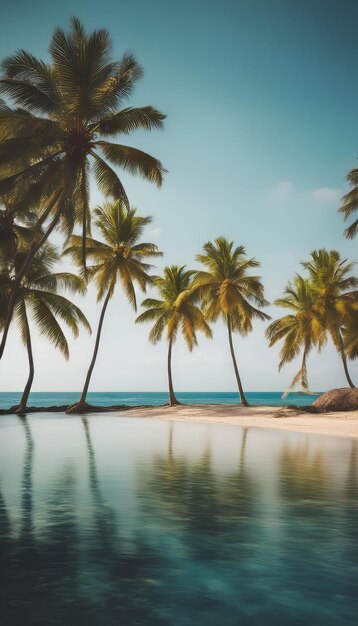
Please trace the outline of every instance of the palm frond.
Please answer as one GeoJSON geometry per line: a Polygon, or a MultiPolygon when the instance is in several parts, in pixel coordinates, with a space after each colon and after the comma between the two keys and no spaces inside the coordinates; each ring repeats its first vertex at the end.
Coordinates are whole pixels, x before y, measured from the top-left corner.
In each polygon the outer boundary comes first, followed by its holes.
{"type": "Polygon", "coordinates": [[[109,196],[116,200],[118,199],[128,207],[129,207],[129,201],[127,195],[121,182],[115,171],[102,159],[93,151],[91,153],[94,159],[94,166],[93,170],[97,184],[100,190],[105,196],[109,196]]]}
{"type": "Polygon", "coordinates": [[[163,176],[166,171],[159,160],[144,152],[135,148],[118,144],[113,144],[102,140],[97,142],[106,158],[114,164],[135,175],[139,174],[149,181],[155,183],[159,188],[162,184],[163,180],[163,176]]]}
{"type": "Polygon", "coordinates": [[[128,134],[136,130],[143,129],[150,131],[150,130],[163,128],[163,122],[166,117],[164,114],[151,106],[144,106],[146,107],[137,108],[129,107],[113,114],[107,117],[102,118],[100,122],[96,127],[102,136],[114,136],[118,134],[128,134]]]}

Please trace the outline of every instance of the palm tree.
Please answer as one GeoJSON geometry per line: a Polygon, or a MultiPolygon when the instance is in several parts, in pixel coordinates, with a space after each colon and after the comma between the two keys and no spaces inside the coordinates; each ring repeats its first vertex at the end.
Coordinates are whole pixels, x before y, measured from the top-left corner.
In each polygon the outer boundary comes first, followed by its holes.
{"type": "MultiPolygon", "coordinates": [[[[68,342],[58,320],[63,321],[71,330],[76,338],[79,331],[78,327],[81,322],[90,332],[89,323],[79,308],[66,298],[58,293],[61,288],[67,288],[76,293],[83,293],[85,289],[85,284],[82,279],[70,273],[53,273],[54,266],[60,258],[53,246],[46,243],[35,256],[17,291],[14,313],[20,332],[20,336],[27,349],[29,365],[29,376],[19,405],[16,412],[21,413],[25,412],[34,376],[34,363],[31,338],[30,317],[40,333],[48,338],[52,344],[62,352],[67,360],[69,356],[68,342]]],[[[6,301],[11,289],[12,277],[3,273],[0,276],[0,328],[5,323],[6,315],[6,301]]],[[[26,251],[16,252],[14,260],[15,271],[21,264],[26,251]]]]}
{"type": "Polygon", "coordinates": [[[19,247],[28,247],[35,237],[41,235],[36,226],[37,221],[35,214],[27,211],[23,206],[19,207],[8,198],[4,198],[0,210],[0,272],[6,271],[6,266],[10,272],[13,267],[13,260],[19,247]]]}
{"type": "Polygon", "coordinates": [[[14,282],[0,350],[0,359],[3,353],[15,303],[15,293],[34,255],[55,228],[59,225],[68,237],[77,223],[82,224],[82,261],[85,266],[86,248],[86,234],[90,235],[89,180],[91,169],[101,192],[115,199],[119,198],[129,208],[129,203],[124,187],[116,172],[106,161],[161,186],[164,170],[160,161],[139,149],[107,141],[121,134],[126,135],[137,129],[151,130],[162,127],[165,115],[151,106],[121,108],[144,72],[132,54],[127,52],[118,62],[111,59],[112,44],[107,30],[96,30],[88,35],[77,18],[72,18],[70,31],[66,34],[61,28],[55,31],[49,47],[50,64],[43,62],[25,50],[20,50],[3,61],[3,75],[0,81],[0,92],[14,104],[14,109],[0,101],[0,196],[11,195],[39,213],[39,227],[46,225],[43,235],[33,242],[14,282]]]}
{"type": "MultiPolygon", "coordinates": [[[[344,214],[344,219],[347,220],[352,214],[358,210],[358,169],[356,168],[350,171],[346,177],[352,188],[347,194],[343,196],[342,200],[342,204],[338,211],[344,214]]],[[[358,219],[356,219],[345,231],[346,238],[353,238],[358,232],[358,219]]]]}
{"type": "Polygon", "coordinates": [[[355,263],[342,260],[340,254],[334,250],[328,251],[324,249],[312,251],[310,260],[301,264],[307,270],[315,295],[315,311],[321,320],[325,330],[330,336],[337,350],[341,357],[346,377],[349,385],[354,388],[348,369],[346,351],[343,336],[346,326],[352,328],[357,327],[358,307],[358,278],[351,275],[355,263]]]}
{"type": "MultiPolygon", "coordinates": [[[[104,318],[109,301],[113,295],[117,281],[121,284],[128,299],[136,312],[137,306],[134,282],[145,292],[146,286],[153,281],[148,273],[152,266],[144,262],[147,258],[160,256],[157,246],[151,243],[139,242],[144,229],[152,221],[150,217],[137,217],[135,209],[128,209],[123,199],[112,203],[108,202],[94,211],[96,217],[95,224],[103,238],[103,242],[88,237],[86,243],[88,257],[93,260],[93,265],[87,269],[88,278],[94,278],[97,288],[97,301],[104,300],[100,316],[93,355],[86,378],[80,401],[68,410],[80,413],[86,411],[86,398],[98,351],[104,318]]],[[[65,252],[70,255],[77,265],[81,266],[82,250],[81,236],[72,236],[65,252]]]]}
{"type": "Polygon", "coordinates": [[[190,352],[197,344],[196,332],[202,331],[206,337],[212,338],[212,332],[204,317],[203,313],[195,303],[197,296],[190,288],[191,278],[195,272],[185,269],[185,266],[164,267],[164,276],[155,278],[154,283],[158,290],[161,299],[147,298],[142,304],[147,310],[137,317],[136,322],[140,323],[150,321],[156,321],[149,335],[150,341],[155,344],[160,340],[165,332],[168,340],[168,356],[167,363],[169,390],[169,401],[171,406],[179,404],[175,396],[173,385],[171,368],[172,348],[180,328],[190,352]]]}
{"type": "Polygon", "coordinates": [[[293,282],[289,282],[284,292],[283,297],[275,300],[274,305],[287,309],[291,312],[270,324],[266,331],[266,335],[270,347],[284,339],[280,354],[279,370],[287,363],[291,362],[302,351],[302,363],[300,369],[291,382],[289,389],[293,389],[299,382],[304,390],[308,390],[308,382],[306,361],[309,353],[314,346],[321,348],[324,342],[324,330],[320,320],[314,311],[315,293],[309,281],[297,273],[293,282]]]}
{"type": "Polygon", "coordinates": [[[194,290],[198,289],[202,299],[203,311],[208,320],[214,322],[219,318],[223,318],[227,326],[230,350],[241,401],[244,406],[248,406],[239,373],[233,345],[232,332],[237,331],[243,336],[251,332],[253,319],[267,320],[271,318],[259,309],[268,304],[264,297],[264,289],[259,276],[247,274],[250,269],[259,267],[260,263],[254,258],[247,258],[244,246],[235,247],[233,243],[223,237],[219,237],[212,242],[206,242],[203,247],[204,254],[197,255],[196,259],[204,265],[205,271],[197,271],[194,280],[194,290]]]}

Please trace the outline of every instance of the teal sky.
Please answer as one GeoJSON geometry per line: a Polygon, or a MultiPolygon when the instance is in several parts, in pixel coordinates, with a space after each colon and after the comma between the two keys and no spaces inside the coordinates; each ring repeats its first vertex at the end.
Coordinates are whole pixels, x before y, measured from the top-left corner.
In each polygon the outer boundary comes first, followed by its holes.
{"type": "MultiPolygon", "coordinates": [[[[358,2],[343,0],[238,0],[175,2],[154,0],[131,3],[111,0],[89,1],[14,0],[0,5],[0,59],[21,46],[46,59],[49,39],[56,26],[67,27],[70,15],[78,15],[88,29],[107,27],[112,34],[115,58],[130,48],[143,66],[146,74],[129,103],[135,105],[153,104],[168,115],[165,131],[151,134],[138,133],[127,140],[160,158],[168,171],[162,190],[128,176],[123,176],[132,204],[144,214],[154,215],[154,223],[148,234],[165,252],[164,263],[192,264],[204,241],[222,234],[246,246],[248,254],[259,258],[268,299],[275,299],[314,247],[336,248],[346,257],[357,258],[357,240],[349,242],[343,236],[344,223],[336,211],[345,188],[344,175],[356,165],[358,84],[356,79],[358,2]]],[[[153,347],[147,343],[147,328],[133,326],[133,314],[119,291],[110,309],[92,390],[165,390],[165,345],[153,347]]],[[[174,362],[174,375],[179,390],[233,390],[234,386],[225,333],[219,324],[212,342],[202,341],[197,352],[190,355],[179,341],[174,362]]],[[[244,383],[249,390],[277,390],[285,388],[297,367],[296,363],[277,374],[277,350],[269,350],[263,337],[264,325],[258,325],[251,337],[236,342],[244,383]]],[[[83,336],[72,345],[72,360],[66,364],[40,337],[36,343],[37,371],[34,390],[80,390],[93,341],[83,336]]],[[[311,356],[309,363],[311,388],[317,389],[344,385],[340,362],[329,346],[322,356],[311,356]]],[[[1,389],[20,389],[26,377],[25,356],[13,330],[1,376],[1,389]]],[[[82,305],[93,325],[99,313],[92,291],[82,305]]],[[[351,364],[352,374],[358,381],[358,366],[351,364]]],[[[93,205],[101,200],[94,192],[93,205]]]]}

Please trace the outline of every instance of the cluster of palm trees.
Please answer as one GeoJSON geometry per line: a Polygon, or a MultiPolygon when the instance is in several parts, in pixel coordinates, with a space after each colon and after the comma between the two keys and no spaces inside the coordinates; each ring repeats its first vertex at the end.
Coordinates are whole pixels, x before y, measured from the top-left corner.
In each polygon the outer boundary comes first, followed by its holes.
{"type": "MultiPolygon", "coordinates": [[[[79,321],[88,327],[88,321],[69,300],[59,305],[57,288],[64,286],[80,292],[85,290],[88,278],[86,263],[88,238],[91,234],[90,183],[91,175],[95,179],[98,189],[122,209],[127,218],[123,234],[132,244],[136,235],[130,233],[131,227],[141,230],[130,208],[127,195],[117,172],[111,165],[141,176],[158,186],[162,184],[164,169],[160,161],[139,149],[111,141],[119,135],[127,135],[137,129],[151,130],[161,128],[166,116],[152,106],[124,107],[126,101],[144,72],[132,54],[127,53],[119,60],[111,59],[112,46],[108,31],[101,29],[87,35],[79,20],[73,17],[69,33],[57,28],[49,45],[50,63],[45,63],[23,49],[3,61],[0,88],[3,98],[0,103],[0,322],[2,333],[0,353],[2,359],[13,316],[20,321],[21,335],[28,348],[30,367],[33,371],[33,363],[28,319],[24,312],[23,302],[32,307],[32,318],[41,330],[67,356],[68,348],[58,320],[63,319],[76,335],[79,321]],[[63,234],[67,243],[78,225],[81,229],[81,277],[52,273],[56,251],[47,242],[52,232],[57,231],[63,234]],[[34,304],[37,297],[41,300],[41,304],[34,304]]],[[[130,262],[133,273],[126,285],[137,279],[142,287],[147,279],[140,275],[140,260],[144,261],[146,251],[152,256],[156,246],[149,246],[136,252],[130,262]]],[[[122,240],[118,241],[115,255],[127,259],[122,240]]],[[[118,272],[125,280],[126,267],[118,264],[118,272]]],[[[27,405],[25,395],[20,404],[19,411],[27,405]]],[[[103,261],[103,276],[109,269],[103,261]]],[[[76,240],[70,242],[73,249],[76,245],[76,240]]]]}
{"type": "Polygon", "coordinates": [[[250,270],[260,265],[256,259],[247,257],[243,246],[236,247],[225,238],[219,237],[215,241],[204,244],[202,254],[197,255],[197,259],[203,266],[202,270],[194,271],[175,266],[164,268],[164,276],[153,280],[161,299],[146,299],[141,305],[147,309],[137,318],[136,322],[156,321],[148,337],[154,343],[160,340],[165,331],[168,339],[168,364],[169,398],[171,405],[178,403],[173,388],[171,369],[172,346],[180,329],[190,351],[197,343],[196,332],[201,331],[207,337],[213,336],[209,325],[222,317],[227,327],[230,350],[241,402],[244,406],[248,405],[244,392],[234,350],[232,336],[233,330],[245,335],[251,331],[254,319],[266,320],[270,317],[260,309],[269,303],[264,299],[264,290],[260,277],[250,274],[250,270]]]}
{"type": "MultiPolygon", "coordinates": [[[[271,319],[262,309],[267,305],[260,276],[252,272],[261,265],[256,259],[247,257],[245,249],[222,237],[206,243],[197,258],[202,268],[194,271],[182,266],[165,267],[162,278],[154,275],[149,261],[162,255],[155,244],[142,241],[143,231],[152,218],[139,216],[130,204],[116,166],[161,186],[165,170],[160,161],[143,151],[109,140],[138,129],[152,130],[162,128],[165,115],[151,106],[122,108],[143,72],[133,55],[127,53],[118,61],[111,59],[111,42],[107,31],[99,29],[88,35],[79,21],[73,17],[69,33],[56,29],[49,47],[50,63],[44,63],[23,49],[4,60],[0,87],[4,100],[0,101],[0,327],[2,331],[0,359],[4,352],[11,323],[16,320],[28,354],[29,377],[17,411],[24,413],[34,374],[34,366],[30,330],[32,323],[68,358],[68,344],[60,322],[64,322],[76,337],[80,325],[91,331],[86,317],[70,300],[58,292],[63,289],[83,295],[90,280],[96,284],[98,300],[103,302],[91,361],[80,400],[69,411],[82,412],[87,409],[86,398],[98,351],[106,311],[117,285],[121,285],[131,306],[137,311],[136,287],[145,292],[148,286],[157,289],[158,298],[146,298],[142,304],[145,310],[137,318],[137,322],[154,322],[149,337],[154,344],[165,335],[168,341],[169,404],[176,404],[171,365],[173,344],[181,331],[190,351],[197,345],[197,332],[212,337],[211,324],[221,318],[226,323],[229,346],[241,402],[247,404],[233,345],[233,332],[245,335],[251,331],[255,319],[263,321],[271,319]],[[76,267],[76,274],[55,271],[62,255],[48,239],[53,232],[63,233],[65,255],[69,256],[76,267]],[[93,178],[105,199],[100,207],[91,211],[90,182],[93,178]],[[97,237],[92,236],[92,217],[97,237]]],[[[341,259],[337,252],[320,250],[312,253],[311,258],[304,266],[309,275],[305,278],[298,275],[275,304],[289,309],[292,313],[270,324],[267,333],[270,345],[283,340],[280,366],[294,359],[302,351],[302,367],[292,383],[307,388],[307,356],[313,348],[320,350],[330,335],[341,357],[349,384],[353,387],[346,359],[358,357],[358,280],[351,275],[353,264],[341,259]]],[[[346,196],[345,215],[349,216],[358,204],[355,190],[346,196]]],[[[352,237],[358,228],[356,222],[347,233],[352,237]]]]}
{"type": "Polygon", "coordinates": [[[289,282],[282,297],[276,300],[275,304],[291,312],[271,323],[267,329],[266,334],[270,346],[282,340],[280,368],[302,353],[301,367],[291,383],[293,389],[299,382],[304,390],[308,390],[307,369],[307,357],[311,350],[315,348],[320,351],[330,337],[341,358],[349,387],[354,387],[348,370],[347,356],[351,359],[358,358],[358,278],[351,274],[355,264],[342,259],[337,251],[328,251],[321,249],[312,252],[310,260],[301,264],[306,271],[307,276],[296,275],[293,281],[289,282]]]}

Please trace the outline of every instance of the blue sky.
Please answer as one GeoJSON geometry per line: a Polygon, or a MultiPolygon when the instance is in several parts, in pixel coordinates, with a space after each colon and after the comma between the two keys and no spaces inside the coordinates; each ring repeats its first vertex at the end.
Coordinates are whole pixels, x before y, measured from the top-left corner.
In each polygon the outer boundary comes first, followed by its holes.
{"type": "MultiPolygon", "coordinates": [[[[115,58],[130,48],[144,67],[145,76],[130,102],[134,105],[154,104],[168,115],[164,132],[134,134],[127,142],[158,156],[169,171],[161,191],[138,179],[123,176],[132,204],[155,220],[148,234],[165,252],[164,263],[192,264],[204,241],[222,234],[246,246],[248,253],[262,261],[262,273],[269,301],[279,296],[286,283],[314,247],[337,248],[345,257],[357,257],[357,240],[350,242],[343,238],[343,219],[335,212],[345,188],[344,176],[356,164],[357,148],[356,102],[358,98],[356,28],[358,9],[357,2],[322,0],[258,0],[171,2],[137,0],[136,4],[105,0],[100,2],[35,0],[30,3],[16,0],[0,4],[0,59],[21,46],[46,59],[49,40],[55,26],[67,27],[70,15],[79,15],[88,29],[107,27],[112,34],[115,58]]],[[[119,291],[109,310],[97,369],[93,378],[92,390],[165,390],[165,345],[151,347],[147,341],[147,328],[133,326],[134,316],[119,291]]],[[[217,325],[213,342],[201,341],[196,353],[190,355],[180,341],[176,349],[173,372],[179,390],[232,390],[234,383],[224,329],[217,325]]],[[[36,341],[37,372],[34,390],[80,390],[93,341],[83,335],[72,346],[72,358],[68,364],[40,338],[36,341]]],[[[285,389],[298,364],[293,364],[277,374],[277,350],[269,350],[263,337],[264,325],[259,324],[249,338],[235,341],[244,382],[248,389],[285,389]]],[[[338,358],[329,346],[323,355],[310,357],[311,388],[321,389],[345,384],[338,358]]],[[[26,377],[26,357],[13,330],[5,361],[0,364],[1,389],[20,389],[26,377]]],[[[99,313],[92,290],[81,304],[94,326],[99,313]]],[[[358,366],[352,363],[352,373],[358,380],[358,366]]],[[[93,206],[101,200],[93,193],[93,206]]],[[[278,315],[273,306],[269,313],[278,315]]]]}

